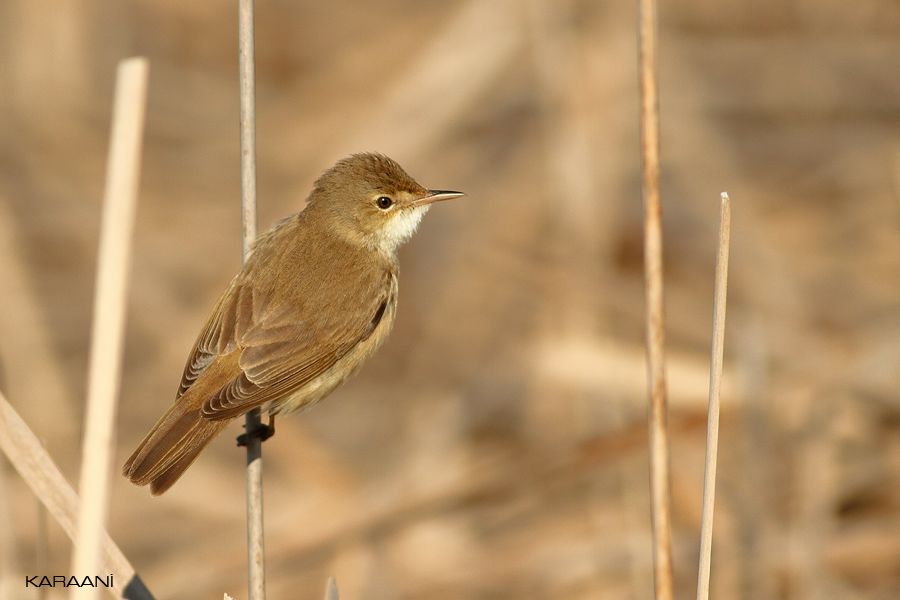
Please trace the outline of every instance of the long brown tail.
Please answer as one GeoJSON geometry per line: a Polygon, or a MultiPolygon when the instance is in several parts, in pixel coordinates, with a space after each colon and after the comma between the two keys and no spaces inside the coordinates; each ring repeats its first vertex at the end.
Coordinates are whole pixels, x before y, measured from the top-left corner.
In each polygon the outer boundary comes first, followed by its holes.
{"type": "Polygon", "coordinates": [[[137,485],[150,485],[152,494],[158,495],[170,488],[194,461],[210,440],[227,426],[231,419],[211,420],[202,417],[200,409],[205,400],[240,373],[239,361],[240,349],[236,349],[229,354],[219,356],[175,403],[154,426],[124,465],[122,474],[137,485]]]}
{"type": "Polygon", "coordinates": [[[202,418],[198,407],[191,406],[190,402],[178,402],[161,418],[123,466],[123,473],[129,480],[138,485],[145,485],[149,484],[153,495],[161,494],[171,487],[194,461],[212,438],[228,425],[231,420],[213,421],[202,418]]]}

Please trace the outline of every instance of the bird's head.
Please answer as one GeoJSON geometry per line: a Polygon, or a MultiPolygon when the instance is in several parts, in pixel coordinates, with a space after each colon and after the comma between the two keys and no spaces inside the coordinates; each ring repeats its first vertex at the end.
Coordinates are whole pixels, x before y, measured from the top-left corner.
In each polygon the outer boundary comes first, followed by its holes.
{"type": "Polygon", "coordinates": [[[432,203],[462,197],[462,192],[426,189],[407,174],[397,162],[381,154],[355,154],[341,160],[319,177],[310,196],[308,209],[320,214],[337,233],[355,242],[371,246],[390,254],[411,237],[432,203]]]}

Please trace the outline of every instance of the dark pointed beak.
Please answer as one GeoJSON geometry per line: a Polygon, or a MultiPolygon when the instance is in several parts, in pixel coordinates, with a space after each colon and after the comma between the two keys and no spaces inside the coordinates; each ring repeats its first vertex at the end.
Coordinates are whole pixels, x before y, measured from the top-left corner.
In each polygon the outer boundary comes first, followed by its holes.
{"type": "Polygon", "coordinates": [[[437,202],[449,200],[465,196],[465,193],[456,191],[442,190],[428,190],[427,194],[418,199],[414,202],[414,206],[422,206],[437,202]]]}

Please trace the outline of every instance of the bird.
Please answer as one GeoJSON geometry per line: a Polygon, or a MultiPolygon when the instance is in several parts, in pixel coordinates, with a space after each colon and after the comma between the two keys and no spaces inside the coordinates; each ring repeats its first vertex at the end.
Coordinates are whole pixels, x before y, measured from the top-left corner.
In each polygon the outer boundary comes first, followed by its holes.
{"type": "Polygon", "coordinates": [[[433,203],[463,197],[463,192],[427,189],[415,181],[396,161],[380,153],[358,153],[340,160],[317,179],[303,209],[279,223],[258,238],[242,268],[229,283],[197,337],[185,365],[174,403],[151,429],[123,466],[123,475],[137,486],[149,485],[152,495],[162,494],[176,482],[217,434],[235,419],[258,407],[273,416],[305,410],[319,402],[359,369],[385,341],[396,319],[398,295],[398,249],[414,234],[420,222],[433,203]]]}

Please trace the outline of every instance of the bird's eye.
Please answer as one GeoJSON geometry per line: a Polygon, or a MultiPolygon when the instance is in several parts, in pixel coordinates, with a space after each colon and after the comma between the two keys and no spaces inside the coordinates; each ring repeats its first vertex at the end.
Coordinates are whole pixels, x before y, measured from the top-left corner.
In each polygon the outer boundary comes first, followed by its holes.
{"type": "Polygon", "coordinates": [[[393,201],[390,197],[386,196],[381,196],[376,199],[376,204],[380,209],[385,210],[389,209],[393,205],[393,201]]]}

